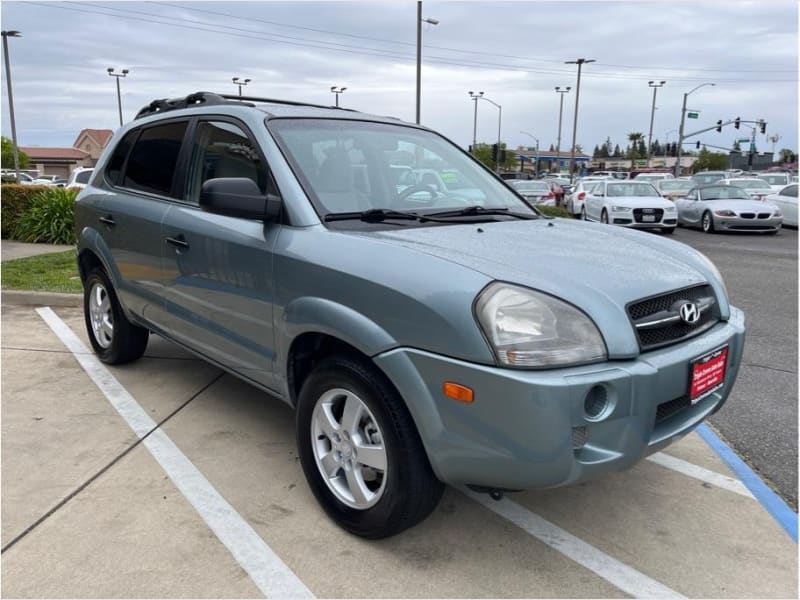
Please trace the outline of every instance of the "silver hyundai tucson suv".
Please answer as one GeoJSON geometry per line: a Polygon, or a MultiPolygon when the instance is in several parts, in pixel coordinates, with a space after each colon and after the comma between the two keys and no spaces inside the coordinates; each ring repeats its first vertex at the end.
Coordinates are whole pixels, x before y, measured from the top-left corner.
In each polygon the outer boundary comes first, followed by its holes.
{"type": "Polygon", "coordinates": [[[312,492],[333,520],[348,531],[371,539],[392,535],[418,523],[435,508],[445,483],[499,496],[506,491],[567,485],[624,469],[687,434],[725,402],[736,379],[744,343],[744,313],[730,305],[720,273],[706,257],[687,246],[642,232],[544,216],[489,170],[443,136],[422,126],[343,109],[260,98],[242,98],[199,92],[184,98],[154,101],[115,134],[76,203],[78,263],[85,292],[85,321],[94,350],[104,363],[119,364],[140,358],[152,331],[289,404],[296,411],[296,435],[302,466],[312,492]],[[398,186],[397,171],[403,171],[407,182],[398,186]]]}

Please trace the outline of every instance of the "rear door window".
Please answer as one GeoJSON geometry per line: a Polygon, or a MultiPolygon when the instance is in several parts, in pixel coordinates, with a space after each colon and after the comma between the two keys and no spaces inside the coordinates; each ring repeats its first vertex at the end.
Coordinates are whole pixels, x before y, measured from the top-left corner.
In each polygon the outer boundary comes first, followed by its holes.
{"type": "Polygon", "coordinates": [[[123,187],[144,192],[168,196],[173,196],[173,183],[177,164],[188,121],[177,121],[154,126],[143,129],[130,154],[124,176],[123,187]]]}

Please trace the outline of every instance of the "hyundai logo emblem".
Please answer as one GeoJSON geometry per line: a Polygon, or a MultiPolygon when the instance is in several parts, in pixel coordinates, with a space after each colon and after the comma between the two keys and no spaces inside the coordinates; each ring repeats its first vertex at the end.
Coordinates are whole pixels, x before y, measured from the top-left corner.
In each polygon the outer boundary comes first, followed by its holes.
{"type": "Polygon", "coordinates": [[[692,302],[684,302],[679,309],[679,313],[682,320],[689,325],[694,325],[700,318],[700,311],[697,305],[692,302]]]}

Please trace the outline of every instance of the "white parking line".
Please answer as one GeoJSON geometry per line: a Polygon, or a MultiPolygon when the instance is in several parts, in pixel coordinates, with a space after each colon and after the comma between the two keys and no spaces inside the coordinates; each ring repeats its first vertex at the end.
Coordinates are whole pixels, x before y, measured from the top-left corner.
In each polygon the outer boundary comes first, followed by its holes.
{"type": "Polygon", "coordinates": [[[582,566],[590,570],[624,592],[636,598],[686,598],[683,595],[635,570],[591,545],[578,538],[533,512],[506,498],[499,501],[492,500],[489,495],[463,491],[468,496],[582,566]]]}
{"type": "MultiPolygon", "coordinates": [[[[162,430],[158,429],[146,437],[142,442],[177,487],[266,597],[271,598],[315,598],[310,591],[253,529],[220,494],[162,430]]],[[[155,423],[128,392],[98,359],[90,352],[76,335],[48,306],[35,310],[71,352],[80,365],[140,439],[156,427],[155,423]]]]}
{"type": "Polygon", "coordinates": [[[664,467],[715,486],[728,491],[736,493],[749,498],[755,499],[753,495],[743,483],[737,479],[709,470],[672,456],[660,452],[647,457],[647,460],[664,467]]]}

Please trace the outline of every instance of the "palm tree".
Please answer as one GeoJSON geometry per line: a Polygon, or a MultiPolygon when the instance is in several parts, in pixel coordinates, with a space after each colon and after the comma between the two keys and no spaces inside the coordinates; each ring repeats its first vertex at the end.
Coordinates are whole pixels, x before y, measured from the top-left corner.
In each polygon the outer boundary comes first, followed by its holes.
{"type": "Polygon", "coordinates": [[[631,143],[631,154],[630,159],[634,160],[639,157],[639,154],[637,148],[639,142],[644,139],[644,134],[640,132],[632,132],[627,135],[628,139],[631,143]]]}

